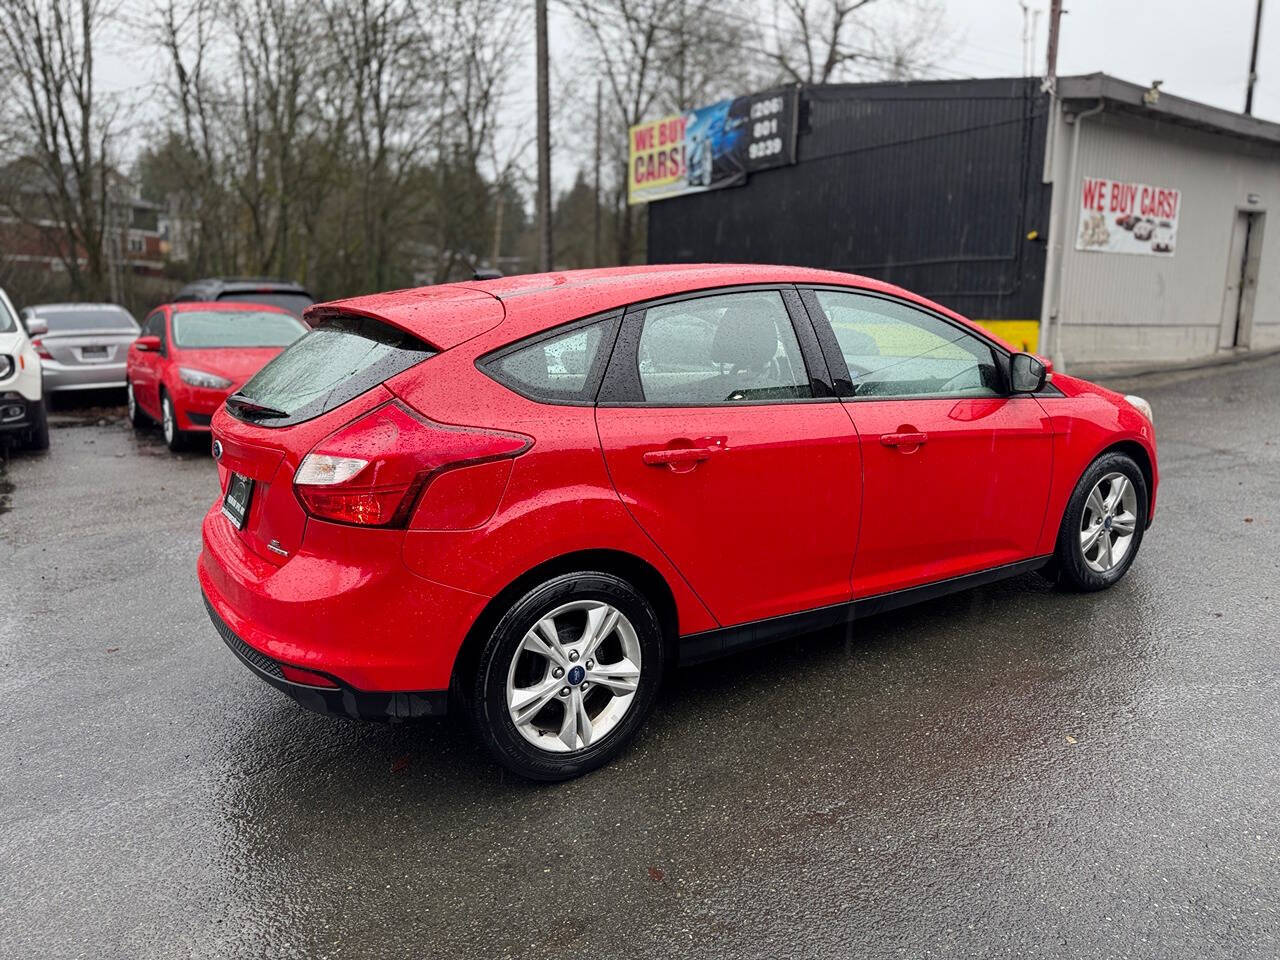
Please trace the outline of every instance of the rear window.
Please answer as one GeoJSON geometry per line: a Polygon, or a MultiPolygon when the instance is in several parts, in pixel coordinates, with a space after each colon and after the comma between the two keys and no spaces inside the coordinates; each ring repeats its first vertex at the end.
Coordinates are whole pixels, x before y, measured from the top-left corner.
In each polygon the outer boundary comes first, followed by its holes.
{"type": "Polygon", "coordinates": [[[306,325],[291,315],[273,311],[235,310],[184,310],[175,312],[172,320],[173,338],[177,346],[189,349],[275,347],[288,346],[308,331],[306,325]]]}
{"type": "Polygon", "coordinates": [[[138,326],[132,315],[122,308],[116,307],[74,308],[46,308],[36,307],[31,310],[33,315],[45,321],[51,334],[80,331],[120,330],[134,332],[138,331],[138,326]]]}
{"type": "Polygon", "coordinates": [[[432,347],[409,334],[376,320],[354,317],[326,318],[261,369],[242,389],[228,400],[228,409],[238,418],[268,426],[283,426],[307,420],[328,412],[436,353],[432,347]]]}
{"type": "Polygon", "coordinates": [[[311,297],[303,293],[289,292],[262,292],[254,291],[225,293],[218,297],[219,301],[241,302],[263,304],[288,310],[296,316],[301,317],[304,310],[315,302],[311,297]]]}

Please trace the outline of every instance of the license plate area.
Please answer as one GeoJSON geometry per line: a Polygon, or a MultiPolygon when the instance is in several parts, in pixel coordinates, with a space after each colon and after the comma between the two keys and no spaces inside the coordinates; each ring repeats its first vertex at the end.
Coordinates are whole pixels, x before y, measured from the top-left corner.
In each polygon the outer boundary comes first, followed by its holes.
{"type": "Polygon", "coordinates": [[[231,471],[223,501],[222,512],[237,530],[243,530],[247,521],[255,485],[254,479],[231,471]]]}
{"type": "Polygon", "coordinates": [[[85,346],[80,348],[82,358],[90,360],[106,359],[108,352],[107,346],[85,346]]]}

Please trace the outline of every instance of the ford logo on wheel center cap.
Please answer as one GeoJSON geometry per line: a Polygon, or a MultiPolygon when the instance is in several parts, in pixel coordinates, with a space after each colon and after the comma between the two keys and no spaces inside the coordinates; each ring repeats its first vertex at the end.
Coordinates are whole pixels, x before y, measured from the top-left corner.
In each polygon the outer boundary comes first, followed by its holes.
{"type": "Polygon", "coordinates": [[[221,442],[215,438],[212,445],[212,455],[215,460],[220,460],[223,453],[223,448],[221,442]]]}
{"type": "Polygon", "coordinates": [[[585,669],[580,665],[575,665],[568,671],[567,679],[569,684],[575,686],[581,683],[585,676],[585,669]]]}

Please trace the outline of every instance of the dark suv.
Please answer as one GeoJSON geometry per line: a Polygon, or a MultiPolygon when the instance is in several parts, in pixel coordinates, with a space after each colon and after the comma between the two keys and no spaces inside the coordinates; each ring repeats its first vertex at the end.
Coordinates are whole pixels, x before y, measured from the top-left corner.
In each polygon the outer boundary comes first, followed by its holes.
{"type": "Polygon", "coordinates": [[[317,301],[301,284],[277,279],[248,277],[244,278],[206,278],[194,281],[183,287],[173,299],[175,302],[186,301],[212,302],[217,301],[229,301],[258,303],[281,307],[300,317],[305,308],[317,301]]]}

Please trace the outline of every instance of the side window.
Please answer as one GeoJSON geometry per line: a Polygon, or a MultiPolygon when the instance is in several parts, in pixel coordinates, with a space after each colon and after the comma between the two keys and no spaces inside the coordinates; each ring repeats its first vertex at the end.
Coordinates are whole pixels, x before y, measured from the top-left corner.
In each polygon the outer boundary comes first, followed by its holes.
{"type": "Polygon", "coordinates": [[[150,335],[163,337],[163,311],[156,311],[147,317],[142,328],[142,335],[150,335]]]}
{"type": "Polygon", "coordinates": [[[863,294],[821,290],[814,292],[828,320],[850,373],[855,396],[995,396],[1001,393],[1001,381],[991,347],[972,333],[908,305],[895,301],[863,294]]]}
{"type": "Polygon", "coordinates": [[[580,327],[564,334],[543,339],[524,347],[502,353],[482,365],[499,382],[531,399],[553,402],[592,402],[606,354],[601,345],[611,342],[616,326],[616,320],[607,320],[580,327]]]}
{"type": "Polygon", "coordinates": [[[792,325],[780,294],[774,290],[709,296],[656,306],[645,310],[638,351],[639,376],[645,401],[674,404],[705,405],[812,397],[811,386],[792,325]]]}

